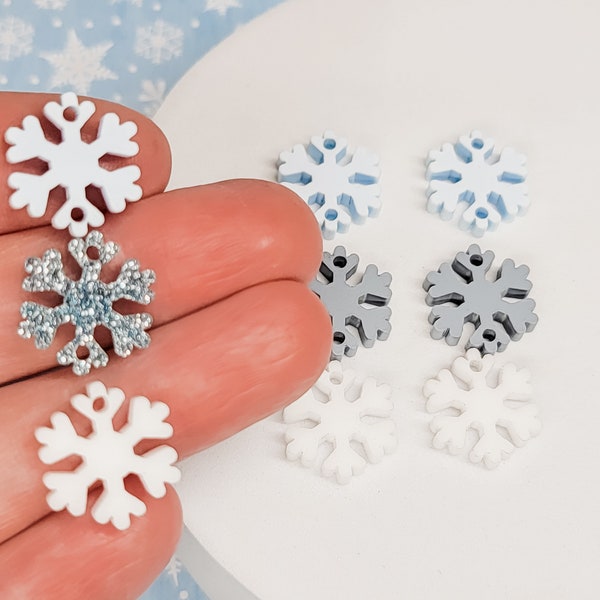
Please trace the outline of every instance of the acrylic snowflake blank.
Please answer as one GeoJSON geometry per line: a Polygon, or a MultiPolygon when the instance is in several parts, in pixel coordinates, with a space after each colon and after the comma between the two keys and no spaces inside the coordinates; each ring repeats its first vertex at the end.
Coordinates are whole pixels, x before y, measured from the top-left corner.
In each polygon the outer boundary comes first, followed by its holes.
{"type": "Polygon", "coordinates": [[[432,324],[431,335],[434,339],[444,338],[449,345],[457,345],[466,322],[473,323],[475,329],[468,339],[467,348],[475,347],[485,353],[493,353],[504,350],[510,341],[520,339],[525,332],[533,331],[539,318],[533,311],[536,303],[527,296],[532,286],[528,279],[529,269],[525,264],[517,267],[512,259],[505,259],[497,272],[495,280],[491,281],[485,278],[495,256],[491,251],[482,252],[478,245],[472,244],[466,252],[459,252],[451,263],[443,263],[438,270],[429,273],[422,286],[428,292],[426,301],[432,308],[428,320],[432,324]]]}
{"type": "Polygon", "coordinates": [[[385,454],[391,453],[395,449],[397,441],[394,423],[390,418],[392,412],[391,389],[388,385],[378,385],[373,378],[366,378],[361,384],[352,370],[342,368],[340,361],[332,361],[311,389],[296,401],[283,410],[283,421],[291,425],[284,434],[287,444],[286,455],[289,460],[300,460],[305,467],[312,467],[317,463],[320,446],[329,442],[334,448],[321,465],[321,473],[327,477],[335,475],[339,484],[348,483],[353,475],[361,474],[367,462],[374,463],[380,462],[385,454]],[[293,424],[306,420],[314,422],[315,427],[307,427],[301,424],[293,424]],[[364,452],[364,456],[353,448],[352,443],[360,444],[364,452]]]}
{"type": "Polygon", "coordinates": [[[307,148],[298,144],[289,151],[282,152],[279,158],[278,181],[298,194],[311,207],[320,226],[324,239],[333,239],[336,232],[347,232],[351,223],[363,224],[367,218],[378,216],[381,206],[379,185],[377,184],[380,174],[378,157],[366,149],[358,147],[351,159],[347,157],[348,141],[327,130],[323,136],[313,136],[307,148]]]}
{"type": "Polygon", "coordinates": [[[18,330],[19,335],[26,339],[33,337],[37,348],[46,349],[52,342],[59,327],[66,323],[73,323],[76,336],[57,353],[57,362],[62,365],[72,364],[75,375],[86,375],[92,367],[105,367],[109,357],[94,338],[95,327],[102,325],[111,331],[114,350],[118,356],[128,357],[134,347],[145,348],[150,344],[150,338],[146,331],[152,324],[152,317],[147,313],[123,315],[114,310],[113,303],[123,298],[142,304],[149,304],[154,296],[149,286],[155,281],[155,273],[150,270],[140,271],[138,260],[130,259],[124,263],[116,280],[107,284],[100,280],[101,268],[111,261],[119,251],[118,245],[113,242],[104,243],[103,234],[94,230],[84,239],[74,239],[69,242],[68,249],[81,268],[82,273],[78,281],[71,280],[64,273],[61,253],[55,249],[48,249],[41,258],[28,258],[24,265],[28,274],[23,283],[24,290],[30,292],[54,292],[63,297],[63,303],[55,307],[49,307],[33,302],[24,302],[21,307],[22,320],[18,330]],[[87,356],[80,356],[83,348],[87,352],[87,356]]]}
{"type": "Polygon", "coordinates": [[[78,435],[69,417],[64,412],[54,412],[51,417],[52,427],[40,427],[35,432],[35,437],[42,446],[38,454],[43,464],[53,464],[70,456],[81,457],[82,463],[71,472],[48,472],[43,477],[44,484],[50,490],[46,500],[53,511],[65,510],[75,516],[82,516],[86,510],[89,488],[99,479],[104,489],[94,504],[90,514],[100,524],[111,522],[118,530],[129,528],[131,515],[140,516],[146,513],[146,504],[125,489],[124,479],[131,474],[137,475],[147,492],[154,498],[162,498],[166,492],[165,483],[176,483],[181,476],[174,464],[177,460],[177,452],[170,446],[162,445],[139,455],[134,452],[135,446],[145,439],[169,439],[173,433],[172,426],[164,421],[169,415],[169,407],[161,402],[151,402],[143,396],[136,396],[130,400],[127,423],[117,432],[113,426],[113,418],[126,400],[123,391],[117,388],[107,388],[99,381],[87,385],[87,394],[77,394],[71,400],[72,407],[91,422],[93,431],[86,438],[78,435]]]}
{"type": "Polygon", "coordinates": [[[52,218],[52,225],[58,229],[68,229],[73,237],[85,237],[89,227],[100,227],[105,221],[103,213],[88,200],[86,189],[89,185],[100,189],[106,207],[110,212],[117,213],[124,211],[127,202],[138,201],[142,196],[142,188],[135,183],[141,175],[139,167],[132,165],[110,170],[102,167],[99,162],[103,156],[133,157],[138,151],[138,145],[130,139],[137,133],[137,126],[131,120],[120,124],[119,117],[114,113],[106,113],[101,117],[96,138],[90,142],[82,140],[82,130],[96,109],[94,103],[88,100],[80,102],[73,92],[62,94],[60,102],[50,101],[43,108],[44,115],[61,133],[61,142],[54,143],[47,139],[38,118],[29,114],[23,121],[21,127],[10,127],[5,134],[5,140],[11,146],[6,153],[8,163],[17,163],[37,158],[47,163],[48,170],[40,175],[24,172],[13,172],[8,179],[8,185],[14,190],[9,200],[10,206],[16,209],[27,208],[28,214],[35,219],[41,217],[46,213],[50,191],[60,185],[65,190],[66,200],[52,218]]]}
{"type": "Polygon", "coordinates": [[[494,356],[488,355],[482,356],[477,349],[469,349],[464,357],[456,358],[450,370],[444,368],[435,379],[431,379],[425,384],[424,393],[428,399],[426,406],[428,413],[438,413],[451,409],[458,411],[459,415],[439,414],[431,421],[430,428],[434,434],[433,445],[436,449],[448,449],[451,454],[458,454],[465,449],[468,429],[476,430],[479,439],[468,455],[473,463],[483,462],[487,468],[494,468],[511,454],[515,446],[520,447],[541,431],[541,423],[539,419],[537,406],[528,402],[532,395],[529,372],[525,369],[518,370],[511,362],[495,370],[494,356]],[[490,380],[495,374],[497,379],[496,386],[490,380]],[[499,428],[505,431],[509,438],[499,433],[499,428]]]}
{"type": "Polygon", "coordinates": [[[386,340],[391,330],[390,318],[391,310],[387,305],[391,298],[391,276],[388,272],[380,273],[374,264],[368,264],[360,281],[354,285],[348,283],[348,279],[355,273],[358,267],[359,257],[355,254],[347,255],[344,246],[337,246],[332,253],[324,252],[319,272],[326,281],[313,280],[310,287],[320,298],[331,316],[333,331],[331,358],[340,359],[345,355],[352,356],[356,353],[359,343],[366,347],[372,347],[376,340],[386,340]]]}
{"type": "Polygon", "coordinates": [[[525,183],[526,173],[525,164],[527,159],[510,148],[506,148],[498,155],[493,155],[495,142],[492,138],[486,138],[478,131],[474,131],[469,135],[462,136],[456,144],[445,143],[440,150],[431,151],[427,160],[426,178],[429,182],[427,190],[427,210],[432,213],[439,213],[442,219],[447,220],[452,219],[461,201],[467,205],[459,220],[460,229],[470,230],[475,236],[481,236],[487,231],[494,231],[501,221],[511,221],[517,216],[525,213],[529,205],[529,200],[525,183]]]}

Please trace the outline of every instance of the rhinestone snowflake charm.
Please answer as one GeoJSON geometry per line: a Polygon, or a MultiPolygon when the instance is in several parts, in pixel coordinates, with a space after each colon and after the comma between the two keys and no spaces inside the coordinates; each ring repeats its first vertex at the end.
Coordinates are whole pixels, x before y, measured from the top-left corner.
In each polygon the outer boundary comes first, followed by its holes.
{"type": "Polygon", "coordinates": [[[18,330],[20,336],[27,339],[34,337],[36,348],[47,349],[53,342],[57,329],[66,322],[75,325],[75,337],[56,354],[59,365],[73,365],[73,372],[77,375],[85,375],[94,367],[105,367],[109,357],[94,337],[95,329],[99,324],[110,330],[115,353],[122,357],[128,357],[134,347],[145,348],[150,344],[150,338],[146,331],[152,325],[152,317],[147,313],[122,315],[113,308],[113,303],[122,298],[146,305],[150,303],[154,295],[150,288],[155,279],[155,273],[151,270],[140,271],[138,260],[129,259],[122,266],[116,281],[106,283],[100,280],[101,269],[112,260],[120,249],[115,242],[105,242],[101,233],[94,230],[84,239],[72,239],[67,247],[83,271],[78,281],[71,280],[64,272],[61,253],[55,249],[48,249],[41,258],[28,258],[25,263],[25,269],[28,274],[23,283],[23,290],[30,292],[54,292],[63,297],[63,303],[55,307],[49,307],[33,302],[24,302],[21,307],[22,320],[18,330]]]}
{"type": "Polygon", "coordinates": [[[52,225],[58,229],[68,229],[73,237],[85,237],[89,227],[101,227],[105,220],[103,213],[87,197],[87,186],[94,186],[100,190],[106,207],[112,214],[124,211],[127,202],[138,201],[142,196],[142,188],[134,182],[139,179],[141,172],[138,166],[130,165],[114,169],[106,169],[100,164],[103,156],[133,157],[139,152],[138,144],[131,139],[137,132],[137,125],[130,121],[121,123],[116,113],[106,113],[101,117],[96,138],[88,142],[83,139],[82,130],[96,110],[95,104],[88,100],[80,102],[73,92],[61,95],[60,103],[52,101],[44,105],[43,112],[48,121],[61,132],[61,140],[58,144],[47,139],[39,119],[32,115],[25,117],[21,127],[9,127],[5,134],[5,140],[11,147],[5,152],[8,163],[19,163],[33,159],[41,159],[49,166],[44,173],[14,172],[8,177],[8,186],[14,190],[9,199],[10,206],[15,209],[26,208],[30,217],[41,218],[47,212],[49,195],[52,189],[60,186],[65,190],[66,200],[52,218],[52,225]]]}

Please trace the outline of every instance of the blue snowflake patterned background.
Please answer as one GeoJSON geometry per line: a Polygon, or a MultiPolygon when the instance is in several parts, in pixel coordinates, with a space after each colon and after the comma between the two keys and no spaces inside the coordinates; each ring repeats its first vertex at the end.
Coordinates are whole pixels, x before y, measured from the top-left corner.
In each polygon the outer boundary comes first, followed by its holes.
{"type": "Polygon", "coordinates": [[[0,0],[0,90],[74,92],[117,101],[150,115],[158,109],[166,94],[186,71],[213,46],[233,32],[235,28],[283,0],[0,0]]]}
{"type": "MultiPolygon", "coordinates": [[[[284,0],[0,0],[0,90],[25,91],[69,91],[116,101],[150,115],[154,114],[171,88],[198,59],[237,28],[284,0]]],[[[178,557],[173,557],[153,586],[142,596],[141,600],[209,600],[178,557]]]]}

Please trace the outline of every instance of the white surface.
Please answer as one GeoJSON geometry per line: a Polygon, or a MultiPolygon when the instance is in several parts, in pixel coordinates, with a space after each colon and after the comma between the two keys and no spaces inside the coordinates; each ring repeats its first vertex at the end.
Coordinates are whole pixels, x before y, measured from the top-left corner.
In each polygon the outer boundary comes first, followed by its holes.
{"type": "Polygon", "coordinates": [[[600,133],[600,92],[598,77],[600,3],[585,1],[474,0],[403,2],[392,0],[291,0],[242,29],[199,62],[172,92],[156,119],[172,141],[174,153],[173,185],[188,185],[241,175],[274,179],[278,152],[329,128],[378,153],[382,161],[382,216],[325,245],[330,251],[337,242],[393,274],[393,329],[389,340],[359,353],[347,363],[392,386],[399,440],[397,452],[342,487],[286,460],[281,416],[273,417],[186,462],[181,486],[187,525],[211,554],[262,600],[443,598],[471,600],[594,599],[598,597],[600,548],[598,401],[598,240],[598,141],[600,133]],[[535,331],[510,344],[502,358],[530,369],[544,427],[542,433],[493,472],[432,449],[421,387],[461,352],[430,338],[422,282],[428,271],[468,247],[474,238],[426,211],[424,164],[428,151],[474,128],[527,155],[531,204],[528,215],[482,238],[482,248],[529,265],[540,322],[535,331]]]}

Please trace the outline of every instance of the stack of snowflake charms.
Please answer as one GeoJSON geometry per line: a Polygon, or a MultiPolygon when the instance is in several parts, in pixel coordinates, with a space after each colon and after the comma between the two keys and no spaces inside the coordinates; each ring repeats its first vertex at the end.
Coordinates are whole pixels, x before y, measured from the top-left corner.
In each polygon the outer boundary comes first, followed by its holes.
{"type": "Polygon", "coordinates": [[[524,215],[529,205],[526,183],[525,157],[507,147],[498,155],[493,154],[495,143],[493,139],[483,137],[479,131],[473,131],[470,135],[461,137],[455,145],[445,143],[439,151],[431,151],[427,160],[426,178],[429,182],[427,190],[427,210],[432,213],[439,213],[442,219],[450,221],[462,202],[467,206],[459,217],[460,229],[469,230],[476,236],[480,237],[487,231],[494,231],[501,221],[511,221],[518,215],[524,215]]]}
{"type": "Polygon", "coordinates": [[[128,422],[118,431],[114,429],[113,418],[125,401],[125,394],[118,388],[107,388],[99,381],[87,385],[87,394],[77,394],[71,400],[72,407],[91,422],[93,431],[86,438],[79,435],[66,413],[56,412],[51,415],[51,427],[40,427],[35,432],[35,436],[42,446],[39,451],[40,460],[46,464],[53,464],[70,456],[78,456],[82,462],[71,472],[48,472],[43,477],[44,484],[50,491],[47,496],[48,505],[56,512],[65,509],[74,516],[82,516],[86,510],[89,488],[98,480],[104,489],[90,511],[94,520],[102,524],[110,522],[120,531],[130,527],[130,515],[140,516],[146,513],[145,503],[125,489],[125,477],[135,474],[151,497],[160,498],[166,494],[165,483],[173,484],[180,479],[180,471],[174,464],[179,456],[171,446],[162,445],[139,455],[135,453],[135,448],[143,439],[169,439],[173,433],[173,427],[165,421],[169,414],[169,407],[161,402],[151,402],[143,396],[133,397],[129,403],[128,422]]]}
{"type": "Polygon", "coordinates": [[[511,340],[518,340],[526,332],[533,331],[539,317],[533,312],[536,303],[527,296],[532,286],[528,279],[529,269],[525,264],[517,267],[511,259],[504,260],[493,281],[485,278],[494,258],[494,253],[490,251],[482,252],[478,245],[472,244],[466,252],[459,252],[451,263],[443,263],[438,270],[430,272],[422,285],[427,292],[426,303],[433,307],[428,318],[432,325],[431,336],[435,339],[444,338],[449,345],[457,345],[466,322],[472,322],[475,329],[468,339],[467,348],[476,347],[483,353],[493,353],[504,350],[511,340]]]}
{"type": "Polygon", "coordinates": [[[52,308],[33,302],[24,302],[21,307],[21,315],[25,320],[20,323],[18,333],[24,338],[34,337],[36,348],[47,349],[52,342],[59,327],[67,322],[75,325],[75,337],[58,352],[57,360],[60,365],[73,365],[73,372],[77,375],[85,375],[94,367],[105,367],[109,357],[93,336],[96,328],[100,324],[111,331],[114,351],[118,356],[128,357],[134,347],[145,348],[150,344],[150,338],[146,331],[152,324],[152,318],[147,312],[123,316],[112,307],[115,301],[125,299],[144,304],[149,304],[153,297],[150,285],[156,280],[153,270],[140,271],[138,262],[133,259],[125,261],[115,282],[105,283],[100,278],[102,267],[111,261],[120,249],[114,242],[104,243],[103,234],[94,230],[84,239],[72,239],[67,247],[83,271],[78,281],[70,280],[64,273],[61,253],[55,249],[47,250],[42,258],[29,258],[24,265],[28,274],[23,283],[23,288],[29,292],[56,292],[63,298],[62,304],[52,308]]]}
{"type": "Polygon", "coordinates": [[[431,413],[442,413],[434,417],[429,426],[434,434],[433,445],[436,449],[448,449],[451,454],[458,454],[464,450],[469,429],[475,430],[480,438],[468,455],[473,463],[483,462],[487,468],[494,468],[511,454],[515,446],[520,447],[542,430],[537,407],[529,401],[532,395],[529,372],[525,369],[518,370],[511,362],[495,369],[495,357],[488,355],[482,356],[476,348],[468,350],[465,357],[458,357],[453,363],[450,370],[444,369],[434,378],[425,383],[424,393],[427,398],[426,409],[431,413]],[[496,386],[489,378],[495,374],[496,386]],[[505,431],[507,436],[500,434],[499,428],[505,431]],[[454,413],[450,415],[448,409],[453,409],[454,413]]]}
{"type": "Polygon", "coordinates": [[[342,233],[347,232],[351,223],[363,224],[368,217],[376,217],[379,213],[381,205],[378,181],[380,173],[378,156],[360,146],[350,159],[347,155],[348,141],[327,130],[323,136],[312,136],[309,146],[295,145],[291,151],[282,152],[279,158],[278,181],[298,194],[312,209],[321,228],[324,239],[333,239],[337,232],[342,233]]]}
{"type": "Polygon", "coordinates": [[[347,484],[352,476],[363,472],[367,461],[373,463],[380,462],[385,454],[391,453],[396,447],[397,441],[394,422],[390,419],[393,407],[390,385],[378,385],[372,377],[361,382],[353,370],[343,368],[339,361],[333,360],[327,367],[314,386],[295,402],[283,410],[284,423],[293,424],[287,430],[285,436],[287,444],[286,455],[289,460],[300,460],[304,467],[313,467],[319,462],[319,451],[328,443],[332,449],[319,468],[324,476],[335,476],[339,484],[347,484]],[[307,420],[314,423],[314,427],[307,427],[299,423],[307,420]],[[359,444],[363,451],[359,453],[353,446],[353,442],[359,444]]]}
{"type": "Polygon", "coordinates": [[[347,255],[344,246],[337,246],[333,253],[324,252],[320,272],[325,281],[315,279],[311,284],[311,289],[318,295],[330,314],[333,327],[332,359],[340,359],[344,356],[355,356],[359,343],[368,348],[372,347],[376,340],[386,340],[391,330],[390,318],[392,310],[387,306],[391,298],[391,275],[387,273],[379,273],[375,265],[369,263],[359,283],[353,284],[348,283],[348,279],[358,270],[359,257],[355,254],[347,255]]]}
{"type": "Polygon", "coordinates": [[[10,127],[5,134],[5,140],[11,146],[6,153],[8,163],[18,163],[32,159],[40,159],[47,163],[48,169],[42,174],[38,175],[26,172],[13,172],[8,179],[8,185],[15,190],[9,198],[11,208],[20,209],[26,207],[29,215],[34,218],[42,217],[46,213],[50,191],[59,186],[65,189],[66,200],[52,218],[52,225],[57,229],[68,229],[72,237],[83,237],[90,227],[101,227],[104,223],[104,215],[87,197],[86,188],[93,185],[100,190],[106,207],[110,212],[119,213],[125,209],[127,201],[138,201],[142,196],[142,188],[135,183],[141,175],[139,167],[131,165],[115,169],[105,169],[100,164],[100,159],[105,156],[132,157],[138,153],[138,144],[130,140],[137,133],[137,126],[131,121],[121,123],[116,113],[106,113],[101,117],[96,139],[90,142],[82,140],[82,130],[96,110],[94,103],[88,100],[80,102],[73,92],[62,94],[60,103],[50,101],[43,108],[44,115],[61,133],[61,141],[56,144],[47,139],[38,118],[31,115],[24,118],[21,127],[10,127]]]}

